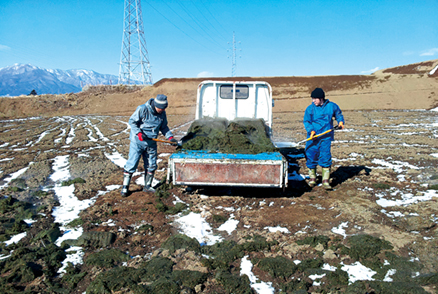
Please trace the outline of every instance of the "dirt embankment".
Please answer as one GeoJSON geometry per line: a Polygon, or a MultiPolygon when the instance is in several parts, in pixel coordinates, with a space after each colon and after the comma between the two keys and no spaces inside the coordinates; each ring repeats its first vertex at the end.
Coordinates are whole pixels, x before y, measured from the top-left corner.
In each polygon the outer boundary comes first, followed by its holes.
{"type": "MultiPolygon", "coordinates": [[[[430,109],[438,106],[438,71],[431,73],[438,65],[438,59],[430,61],[381,70],[371,75],[355,75],[300,77],[255,77],[213,78],[217,80],[226,80],[241,81],[262,80],[268,82],[272,86],[275,105],[273,113],[299,111],[303,111],[309,104],[309,93],[316,87],[322,87],[326,92],[326,97],[339,105],[344,110],[373,110],[396,109],[430,109]]],[[[167,94],[170,104],[167,114],[178,115],[194,115],[196,101],[197,87],[206,78],[177,79],[163,79],[152,85],[139,90],[130,89],[125,86],[101,86],[93,87],[84,92],[59,95],[42,95],[34,97],[23,96],[12,98],[0,98],[0,118],[16,118],[20,117],[74,115],[84,114],[119,115],[130,115],[137,106],[160,93],[167,94]]]]}

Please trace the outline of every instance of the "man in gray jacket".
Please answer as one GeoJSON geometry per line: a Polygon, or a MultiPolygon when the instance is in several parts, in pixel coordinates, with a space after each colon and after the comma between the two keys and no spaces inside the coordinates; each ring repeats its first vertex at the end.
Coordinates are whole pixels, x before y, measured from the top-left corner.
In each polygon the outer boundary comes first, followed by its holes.
{"type": "Polygon", "coordinates": [[[133,174],[139,165],[140,155],[143,159],[145,172],[145,185],[143,191],[148,192],[156,192],[152,185],[155,171],[157,168],[157,143],[151,139],[156,138],[160,131],[167,139],[176,144],[177,142],[173,137],[172,133],[169,129],[165,109],[168,105],[167,96],[159,93],[156,98],[152,98],[144,104],[137,107],[136,111],[132,115],[129,120],[129,124],[131,128],[130,135],[130,144],[129,157],[124,167],[123,187],[121,193],[123,197],[127,197],[130,182],[133,174]]]}

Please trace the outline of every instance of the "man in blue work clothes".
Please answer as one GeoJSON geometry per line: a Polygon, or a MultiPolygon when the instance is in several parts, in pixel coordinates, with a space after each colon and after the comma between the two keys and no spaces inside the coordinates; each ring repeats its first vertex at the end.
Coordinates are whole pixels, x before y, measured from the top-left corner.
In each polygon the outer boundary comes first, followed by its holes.
{"type": "Polygon", "coordinates": [[[151,139],[156,138],[160,131],[171,142],[177,144],[177,141],[173,138],[173,134],[169,129],[165,110],[168,105],[167,96],[159,93],[156,98],[152,98],[144,104],[137,107],[137,108],[130,118],[128,122],[131,128],[130,135],[130,144],[129,157],[124,167],[123,187],[121,193],[124,198],[128,195],[128,190],[132,175],[136,171],[141,156],[143,158],[145,173],[145,185],[143,191],[148,192],[156,192],[152,185],[155,171],[157,168],[157,143],[151,139]]]}
{"type": "Polygon", "coordinates": [[[319,88],[316,88],[311,92],[312,104],[306,108],[303,122],[309,139],[306,144],[306,165],[309,169],[309,186],[314,187],[316,184],[316,169],[317,165],[322,166],[322,184],[325,189],[329,190],[332,188],[329,183],[330,177],[330,168],[332,164],[331,151],[331,143],[334,139],[333,122],[334,117],[338,123],[338,128],[343,130],[345,122],[341,110],[338,105],[326,99],[323,89],[319,88]],[[315,137],[318,134],[325,133],[323,132],[330,131],[326,134],[321,136],[315,137]]]}

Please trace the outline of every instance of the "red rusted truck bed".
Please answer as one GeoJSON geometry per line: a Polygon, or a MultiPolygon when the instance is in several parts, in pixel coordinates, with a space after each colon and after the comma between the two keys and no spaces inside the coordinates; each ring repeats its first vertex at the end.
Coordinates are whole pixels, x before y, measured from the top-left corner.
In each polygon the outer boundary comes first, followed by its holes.
{"type": "Polygon", "coordinates": [[[168,178],[176,185],[238,186],[269,187],[286,188],[288,183],[287,161],[282,154],[278,152],[274,152],[254,154],[236,154],[210,153],[203,151],[189,151],[185,152],[175,153],[169,157],[168,174],[168,178]]]}

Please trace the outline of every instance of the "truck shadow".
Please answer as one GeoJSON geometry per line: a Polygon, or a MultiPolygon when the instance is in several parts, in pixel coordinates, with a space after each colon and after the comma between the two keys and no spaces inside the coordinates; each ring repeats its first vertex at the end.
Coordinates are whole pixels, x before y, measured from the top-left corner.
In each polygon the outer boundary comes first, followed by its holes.
{"type": "Polygon", "coordinates": [[[287,160],[288,162],[288,187],[284,189],[280,188],[262,187],[247,187],[241,186],[237,187],[221,186],[202,186],[190,187],[189,191],[196,188],[196,192],[208,196],[226,196],[252,198],[277,198],[281,197],[290,198],[294,198],[302,196],[303,194],[312,190],[305,180],[305,176],[299,174],[300,166],[297,160],[304,158],[304,148],[281,148],[280,151],[287,160]]]}
{"type": "MultiPolygon", "coordinates": [[[[287,152],[282,151],[282,154],[287,158],[289,166],[289,176],[288,187],[284,189],[279,188],[259,187],[240,187],[218,186],[193,186],[189,188],[189,191],[194,190],[199,194],[203,194],[207,196],[226,196],[252,198],[278,198],[282,197],[289,198],[295,198],[300,197],[304,194],[312,191],[312,189],[305,180],[305,175],[299,172],[303,172],[297,160],[304,158],[304,150],[292,148],[287,150],[287,152]]],[[[341,166],[334,170],[331,175],[331,186],[336,188],[349,179],[354,178],[362,174],[370,175],[371,169],[362,165],[357,166],[341,166]]],[[[321,183],[321,177],[319,176],[317,182],[321,183]]]]}
{"type": "Polygon", "coordinates": [[[190,187],[189,191],[195,192],[195,190],[197,194],[202,194],[206,196],[228,196],[233,197],[256,198],[294,198],[299,197],[306,192],[311,191],[311,188],[303,180],[292,187],[290,186],[284,190],[280,188],[258,187],[240,187],[218,186],[204,186],[190,187]]]}

